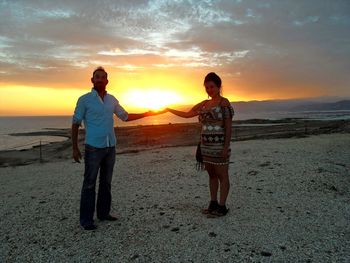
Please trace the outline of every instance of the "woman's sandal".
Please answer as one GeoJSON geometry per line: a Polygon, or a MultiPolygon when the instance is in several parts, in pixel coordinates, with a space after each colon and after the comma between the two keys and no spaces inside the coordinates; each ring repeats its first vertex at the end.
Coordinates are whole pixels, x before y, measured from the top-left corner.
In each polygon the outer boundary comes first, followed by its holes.
{"type": "Polygon", "coordinates": [[[206,215],[210,214],[217,209],[218,209],[219,204],[218,203],[217,201],[210,201],[208,208],[204,209],[202,209],[202,214],[206,214],[206,215]]]}
{"type": "Polygon", "coordinates": [[[210,218],[220,217],[224,216],[228,213],[229,209],[227,209],[225,205],[218,205],[218,208],[209,213],[207,217],[210,218]]]}

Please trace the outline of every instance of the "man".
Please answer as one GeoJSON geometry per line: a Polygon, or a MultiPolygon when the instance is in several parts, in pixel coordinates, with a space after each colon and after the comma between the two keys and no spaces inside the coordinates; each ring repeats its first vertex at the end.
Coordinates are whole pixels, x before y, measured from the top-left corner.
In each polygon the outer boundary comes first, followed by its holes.
{"type": "Polygon", "coordinates": [[[100,67],[93,72],[91,80],[93,87],[91,91],[79,98],[73,115],[72,132],[73,156],[74,160],[80,163],[81,155],[78,145],[78,130],[84,120],[85,132],[85,166],[84,179],[81,193],[80,212],[80,224],[86,230],[92,230],[96,229],[93,219],[95,208],[95,189],[98,171],[100,171],[99,185],[96,208],[97,212],[97,219],[102,220],[114,221],[118,219],[110,214],[111,202],[111,184],[114,164],[115,162],[115,150],[116,140],[114,130],[113,114],[124,121],[130,121],[153,115],[159,114],[164,112],[155,113],[149,112],[138,114],[128,114],[113,95],[108,94],[105,87],[108,83],[108,75],[104,68],[100,67]]]}

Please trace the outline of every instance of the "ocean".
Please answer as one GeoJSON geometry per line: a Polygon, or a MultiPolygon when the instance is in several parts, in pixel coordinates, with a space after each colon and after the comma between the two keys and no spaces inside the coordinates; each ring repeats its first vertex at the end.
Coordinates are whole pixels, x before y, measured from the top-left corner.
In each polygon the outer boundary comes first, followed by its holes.
{"type": "MultiPolygon", "coordinates": [[[[23,133],[47,130],[48,129],[53,129],[70,128],[72,116],[19,116],[17,117],[0,117],[0,150],[10,150],[14,149],[18,150],[23,149],[30,148],[41,143],[44,144],[52,142],[67,140],[63,137],[53,136],[12,136],[9,134],[18,133],[23,133]]],[[[249,113],[236,113],[234,120],[263,119],[267,119],[274,120],[286,118],[303,118],[325,120],[350,119],[350,111],[319,111],[317,112],[271,112],[249,113]]],[[[128,126],[149,125],[153,125],[175,123],[192,123],[198,121],[198,117],[186,119],[168,113],[166,114],[150,117],[130,122],[123,122],[116,118],[115,121],[115,126],[128,126]]]]}

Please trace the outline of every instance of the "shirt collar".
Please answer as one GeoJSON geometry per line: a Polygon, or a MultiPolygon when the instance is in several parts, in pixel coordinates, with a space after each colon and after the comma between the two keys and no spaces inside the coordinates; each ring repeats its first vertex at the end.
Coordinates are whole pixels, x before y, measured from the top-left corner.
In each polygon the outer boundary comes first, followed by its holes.
{"type": "MultiPolygon", "coordinates": [[[[92,87],[91,92],[92,93],[96,96],[99,96],[98,93],[94,88],[95,87],[92,87]]],[[[107,94],[107,89],[105,92],[105,97],[107,94]]]]}

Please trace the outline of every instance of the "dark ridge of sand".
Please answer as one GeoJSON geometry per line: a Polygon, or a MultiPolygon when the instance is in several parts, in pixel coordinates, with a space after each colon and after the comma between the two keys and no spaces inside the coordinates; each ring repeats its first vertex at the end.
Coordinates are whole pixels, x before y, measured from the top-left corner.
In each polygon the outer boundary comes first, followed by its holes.
{"type": "MultiPolygon", "coordinates": [[[[264,139],[291,138],[294,137],[300,138],[312,135],[336,133],[350,133],[350,120],[312,120],[292,118],[277,120],[269,120],[257,119],[242,121],[233,121],[233,128],[232,141],[238,141],[264,139]]],[[[193,146],[198,143],[200,134],[200,123],[187,123],[185,124],[172,124],[118,127],[116,128],[117,144],[117,154],[135,153],[144,150],[158,148],[184,146],[193,146]]],[[[0,167],[23,165],[39,162],[50,162],[65,159],[71,159],[71,154],[70,129],[46,129],[48,130],[36,132],[10,134],[13,136],[56,136],[68,137],[67,141],[51,143],[41,147],[42,157],[40,161],[40,147],[35,145],[32,149],[20,150],[0,151],[0,167]]],[[[83,153],[84,130],[81,130],[79,140],[80,148],[83,153]]]]}

